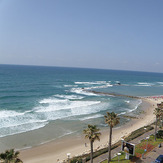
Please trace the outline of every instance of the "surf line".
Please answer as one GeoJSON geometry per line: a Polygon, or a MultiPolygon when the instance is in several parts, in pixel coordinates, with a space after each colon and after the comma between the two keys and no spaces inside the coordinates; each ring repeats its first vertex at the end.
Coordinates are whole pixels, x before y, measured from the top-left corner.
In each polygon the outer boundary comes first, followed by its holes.
{"type": "Polygon", "coordinates": [[[90,90],[86,90],[84,91],[88,92],[101,95],[106,95],[111,96],[109,95],[113,96],[117,96],[131,98],[138,99],[142,99],[142,97],[134,96],[121,94],[115,93],[101,92],[90,90]]]}

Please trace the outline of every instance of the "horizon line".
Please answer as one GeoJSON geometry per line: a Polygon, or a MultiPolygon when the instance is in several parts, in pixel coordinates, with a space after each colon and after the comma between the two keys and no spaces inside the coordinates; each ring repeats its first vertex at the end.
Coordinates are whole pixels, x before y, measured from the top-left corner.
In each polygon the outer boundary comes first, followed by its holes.
{"type": "Polygon", "coordinates": [[[33,67],[31,66],[36,67],[50,67],[65,68],[69,68],[84,69],[88,69],[103,70],[108,70],[117,71],[121,71],[136,72],[141,72],[150,73],[154,73],[163,74],[163,72],[158,72],[152,71],[154,72],[148,71],[134,70],[129,70],[121,69],[123,70],[118,69],[114,69],[104,68],[97,68],[83,67],[73,67],[61,66],[47,65],[35,65],[23,64],[25,65],[21,64],[1,64],[0,62],[0,65],[17,66],[27,66],[31,67],[29,66],[33,67]]]}

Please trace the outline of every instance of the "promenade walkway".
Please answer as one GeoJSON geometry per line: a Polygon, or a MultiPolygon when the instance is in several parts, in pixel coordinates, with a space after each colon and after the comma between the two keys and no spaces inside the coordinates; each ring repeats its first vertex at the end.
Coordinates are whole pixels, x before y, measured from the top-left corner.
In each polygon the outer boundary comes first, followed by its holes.
{"type": "MultiPolygon", "coordinates": [[[[147,132],[140,136],[136,138],[129,142],[135,144],[139,144],[141,140],[142,140],[151,135],[152,134],[154,134],[154,129],[152,130],[147,132]]],[[[99,163],[103,160],[107,159],[108,157],[108,153],[104,153],[106,154],[103,154],[93,159],[93,162],[95,163],[99,163]]],[[[111,151],[112,152],[111,155],[112,153],[111,157],[113,158],[117,153],[121,151],[121,146],[120,146],[116,148],[111,151]]],[[[141,162],[143,162],[147,160],[146,158],[146,160],[142,160],[141,162]]],[[[90,161],[87,162],[90,163],[90,161]]],[[[149,161],[148,163],[150,163],[149,161]]]]}

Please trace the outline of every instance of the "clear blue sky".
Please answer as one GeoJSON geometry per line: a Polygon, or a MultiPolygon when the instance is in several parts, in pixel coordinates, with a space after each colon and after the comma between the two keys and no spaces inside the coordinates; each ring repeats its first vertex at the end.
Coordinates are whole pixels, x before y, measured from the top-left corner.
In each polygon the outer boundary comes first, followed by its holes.
{"type": "Polygon", "coordinates": [[[144,71],[163,72],[163,0],[0,0],[0,64],[11,64],[34,65],[59,66],[72,67],[98,68],[111,69],[129,70],[144,71]]]}

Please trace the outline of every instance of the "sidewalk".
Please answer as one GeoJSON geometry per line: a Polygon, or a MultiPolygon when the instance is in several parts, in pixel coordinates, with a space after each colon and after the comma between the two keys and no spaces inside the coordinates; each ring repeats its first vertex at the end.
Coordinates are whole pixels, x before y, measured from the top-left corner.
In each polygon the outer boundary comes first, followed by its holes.
{"type": "MultiPolygon", "coordinates": [[[[139,144],[141,140],[145,139],[146,137],[152,134],[154,134],[154,129],[150,131],[145,133],[144,134],[140,136],[135,139],[134,139],[131,141],[129,142],[135,144],[139,144]]],[[[103,154],[93,159],[93,162],[95,163],[99,163],[104,160],[108,158],[108,153],[104,153],[106,154],[103,154]]],[[[120,146],[116,148],[111,151],[111,157],[112,159],[115,155],[116,154],[121,151],[121,146],[120,146]]],[[[143,162],[144,162],[144,160],[140,161],[143,162]]],[[[89,163],[90,163],[90,161],[86,162],[89,163]]],[[[149,161],[148,163],[150,163],[149,161]]],[[[163,147],[162,148],[163,150],[163,147]]]]}
{"type": "Polygon", "coordinates": [[[146,153],[148,154],[144,156],[145,158],[140,160],[143,162],[146,163],[150,163],[154,162],[157,157],[161,154],[163,154],[163,147],[159,148],[160,147],[157,147],[148,153],[146,153]]]}

